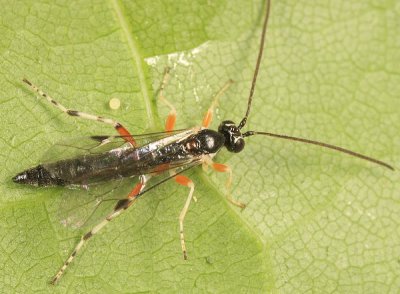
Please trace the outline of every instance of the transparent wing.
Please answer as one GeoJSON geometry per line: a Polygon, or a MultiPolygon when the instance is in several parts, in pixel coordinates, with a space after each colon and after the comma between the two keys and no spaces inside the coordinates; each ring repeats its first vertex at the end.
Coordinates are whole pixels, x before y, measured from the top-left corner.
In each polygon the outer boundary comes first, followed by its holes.
{"type": "MultiPolygon", "coordinates": [[[[123,178],[86,187],[76,187],[66,188],[62,196],[52,203],[49,210],[57,219],[62,226],[71,228],[73,229],[92,226],[107,216],[114,208],[118,200],[126,198],[129,193],[139,181],[139,177],[133,177],[129,178],[123,178]]],[[[171,179],[176,175],[185,171],[201,163],[201,159],[195,156],[191,161],[184,164],[168,168],[148,176],[149,178],[145,188],[140,195],[141,196],[165,182],[171,179]]]]}
{"type": "MultiPolygon", "coordinates": [[[[95,136],[71,138],[55,143],[50,149],[46,151],[40,163],[49,163],[70,158],[72,158],[87,154],[98,154],[106,152],[119,147],[129,146],[127,142],[125,141],[124,136],[117,136],[97,135],[95,136]]],[[[187,131],[189,129],[182,129],[169,132],[161,132],[138,135],[132,135],[137,143],[138,148],[151,142],[155,141],[187,131]]]]}
{"type": "Polygon", "coordinates": [[[63,226],[75,229],[92,225],[98,220],[105,217],[110,212],[117,201],[125,197],[138,181],[138,178],[122,178],[117,180],[106,182],[96,185],[92,185],[85,188],[81,187],[69,187],[65,189],[61,196],[54,201],[49,209],[52,214],[56,216],[57,221],[63,226]]]}

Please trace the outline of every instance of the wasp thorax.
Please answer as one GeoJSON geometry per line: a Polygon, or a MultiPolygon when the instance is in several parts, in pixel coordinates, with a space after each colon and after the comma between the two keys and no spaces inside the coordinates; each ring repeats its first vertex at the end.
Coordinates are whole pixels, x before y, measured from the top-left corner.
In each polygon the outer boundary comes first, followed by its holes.
{"type": "Polygon", "coordinates": [[[196,138],[199,145],[199,149],[206,153],[216,153],[224,144],[224,136],[223,136],[218,132],[212,130],[206,129],[204,129],[199,132],[196,138]]]}
{"type": "Polygon", "coordinates": [[[218,128],[218,131],[224,135],[225,139],[225,147],[231,152],[237,153],[243,150],[245,143],[242,135],[239,128],[236,126],[234,122],[230,121],[226,120],[228,121],[223,121],[218,128]]]}

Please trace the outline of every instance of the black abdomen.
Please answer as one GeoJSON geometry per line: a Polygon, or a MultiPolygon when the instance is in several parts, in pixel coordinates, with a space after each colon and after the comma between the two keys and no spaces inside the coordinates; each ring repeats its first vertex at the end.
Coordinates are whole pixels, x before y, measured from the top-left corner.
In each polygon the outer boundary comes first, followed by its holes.
{"type": "Polygon", "coordinates": [[[78,185],[80,186],[103,181],[123,176],[120,169],[123,164],[124,158],[129,158],[129,154],[122,152],[109,152],[101,154],[85,155],[75,158],[67,159],[39,165],[35,167],[24,171],[20,173],[13,178],[13,182],[37,186],[57,186],[78,185]]]}
{"type": "Polygon", "coordinates": [[[60,178],[55,177],[50,174],[48,170],[41,165],[35,167],[22,172],[13,177],[12,180],[17,183],[26,184],[36,186],[62,186],[66,185],[65,181],[60,178]]]}

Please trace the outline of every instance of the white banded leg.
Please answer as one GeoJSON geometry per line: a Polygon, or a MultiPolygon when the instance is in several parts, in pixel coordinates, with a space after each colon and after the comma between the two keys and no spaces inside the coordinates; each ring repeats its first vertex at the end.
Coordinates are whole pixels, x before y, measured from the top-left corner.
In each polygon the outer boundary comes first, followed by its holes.
{"type": "Polygon", "coordinates": [[[26,79],[24,77],[23,82],[30,86],[30,88],[40,96],[44,98],[53,105],[63,112],[70,116],[73,116],[104,123],[112,125],[123,138],[128,142],[135,146],[136,144],[133,138],[127,129],[118,122],[112,119],[90,114],[83,112],[69,109],[65,107],[61,104],[45,93],[35,85],[26,79]]]}
{"type": "Polygon", "coordinates": [[[184,238],[184,228],[183,223],[190,204],[193,197],[194,189],[194,183],[187,177],[182,175],[178,175],[175,177],[175,181],[179,184],[187,187],[191,189],[190,190],[184,206],[179,216],[179,220],[180,238],[181,245],[184,259],[186,260],[187,258],[187,252],[185,243],[184,238]]]}
{"type": "Polygon", "coordinates": [[[133,189],[129,194],[127,198],[118,201],[115,207],[113,212],[109,214],[106,218],[96,225],[88,232],[82,236],[80,240],[70,255],[66,260],[63,265],[52,279],[51,284],[56,284],[60,279],[68,267],[82,248],[90,238],[96,234],[103,228],[112,220],[121,214],[134,202],[135,198],[145,187],[148,180],[145,176],[141,176],[140,181],[133,189]]]}

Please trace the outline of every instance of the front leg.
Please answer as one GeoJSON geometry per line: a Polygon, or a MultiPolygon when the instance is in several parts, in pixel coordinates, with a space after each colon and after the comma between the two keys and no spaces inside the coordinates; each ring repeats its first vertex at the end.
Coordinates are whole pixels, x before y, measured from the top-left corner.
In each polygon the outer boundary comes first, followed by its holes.
{"type": "Polygon", "coordinates": [[[222,88],[217,92],[213,98],[212,104],[211,105],[203,118],[202,127],[207,128],[209,127],[212,121],[214,110],[216,106],[217,108],[219,97],[223,95],[226,90],[232,85],[233,81],[234,80],[228,80],[222,88]]]}
{"type": "Polygon", "coordinates": [[[169,132],[170,131],[174,130],[177,114],[176,110],[172,103],[167,100],[164,94],[165,88],[169,80],[170,76],[170,68],[166,67],[164,72],[164,76],[159,90],[159,97],[160,101],[164,103],[170,110],[166,121],[165,127],[165,131],[169,132]]]}

